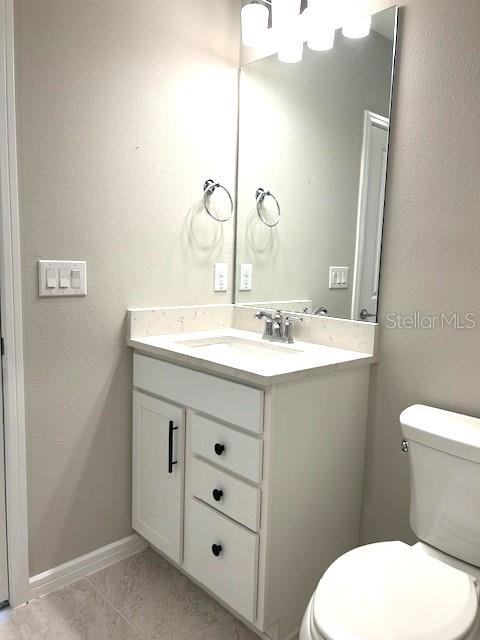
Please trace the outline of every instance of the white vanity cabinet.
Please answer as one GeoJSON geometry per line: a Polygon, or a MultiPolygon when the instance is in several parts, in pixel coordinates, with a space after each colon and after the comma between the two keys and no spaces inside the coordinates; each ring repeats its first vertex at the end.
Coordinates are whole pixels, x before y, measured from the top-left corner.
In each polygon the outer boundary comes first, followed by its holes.
{"type": "Polygon", "coordinates": [[[134,399],[133,528],[264,637],[279,640],[296,637],[306,605],[323,572],[335,558],[358,544],[369,373],[369,366],[347,366],[273,385],[253,386],[166,362],[137,352],[134,356],[134,399]]]}

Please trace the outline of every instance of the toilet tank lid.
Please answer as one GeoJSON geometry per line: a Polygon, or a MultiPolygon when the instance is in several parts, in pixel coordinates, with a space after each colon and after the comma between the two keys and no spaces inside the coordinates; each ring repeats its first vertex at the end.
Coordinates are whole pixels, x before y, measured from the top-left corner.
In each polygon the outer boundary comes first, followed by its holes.
{"type": "Polygon", "coordinates": [[[400,417],[403,435],[408,440],[475,462],[480,463],[480,419],[469,416],[419,404],[411,406],[403,411],[400,417]]]}

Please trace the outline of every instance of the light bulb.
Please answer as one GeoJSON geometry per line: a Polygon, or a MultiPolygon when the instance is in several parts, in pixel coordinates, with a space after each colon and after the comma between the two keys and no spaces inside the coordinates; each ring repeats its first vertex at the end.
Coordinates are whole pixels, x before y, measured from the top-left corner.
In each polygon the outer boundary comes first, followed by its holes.
{"type": "Polygon", "coordinates": [[[277,32],[290,28],[292,19],[299,17],[301,4],[300,0],[272,0],[271,7],[272,5],[272,26],[277,32]]]}
{"type": "Polygon", "coordinates": [[[252,47],[257,47],[261,46],[263,38],[268,30],[269,9],[264,5],[256,2],[244,6],[241,11],[242,33],[242,41],[245,46],[252,47]]]}
{"type": "Polygon", "coordinates": [[[300,32],[300,12],[301,0],[272,0],[272,25],[277,43],[278,57],[281,62],[294,63],[301,61],[303,54],[303,38],[300,32]]]}
{"type": "Polygon", "coordinates": [[[368,36],[370,32],[372,19],[370,15],[360,15],[356,16],[352,16],[343,26],[342,32],[345,37],[352,38],[362,38],[368,36]]]}
{"type": "Polygon", "coordinates": [[[297,63],[301,61],[303,56],[303,41],[296,39],[291,39],[291,40],[283,42],[281,47],[278,53],[278,57],[281,62],[288,63],[297,63]]]}
{"type": "Polygon", "coordinates": [[[369,35],[372,21],[371,16],[368,12],[366,0],[343,0],[343,9],[344,9],[342,22],[343,27],[342,31],[344,36],[350,38],[362,38],[369,35]]]}
{"type": "Polygon", "coordinates": [[[335,20],[332,2],[328,0],[310,0],[308,8],[304,12],[304,19],[306,27],[307,39],[307,44],[310,49],[317,51],[325,51],[330,49],[334,46],[335,32],[335,20]]]}
{"type": "Polygon", "coordinates": [[[317,51],[326,51],[332,49],[334,45],[335,35],[335,29],[318,29],[316,33],[310,34],[307,43],[308,47],[312,50],[317,51]]]}

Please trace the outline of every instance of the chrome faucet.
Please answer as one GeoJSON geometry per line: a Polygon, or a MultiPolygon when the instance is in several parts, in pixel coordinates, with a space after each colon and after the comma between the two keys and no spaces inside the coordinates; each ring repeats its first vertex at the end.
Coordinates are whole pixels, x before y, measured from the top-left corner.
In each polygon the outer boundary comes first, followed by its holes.
{"type": "Polygon", "coordinates": [[[287,315],[285,315],[278,309],[273,317],[271,313],[263,311],[259,311],[255,314],[255,318],[260,319],[265,319],[265,324],[263,338],[274,342],[280,342],[292,344],[294,343],[292,327],[294,321],[297,320],[303,321],[302,317],[287,315]]]}
{"type": "Polygon", "coordinates": [[[264,331],[263,335],[263,339],[271,340],[273,337],[273,316],[269,312],[259,311],[253,316],[257,319],[265,319],[264,331]]]}
{"type": "Polygon", "coordinates": [[[328,315],[328,311],[325,306],[320,306],[320,307],[316,309],[313,313],[313,315],[320,316],[326,316],[328,315]]]}

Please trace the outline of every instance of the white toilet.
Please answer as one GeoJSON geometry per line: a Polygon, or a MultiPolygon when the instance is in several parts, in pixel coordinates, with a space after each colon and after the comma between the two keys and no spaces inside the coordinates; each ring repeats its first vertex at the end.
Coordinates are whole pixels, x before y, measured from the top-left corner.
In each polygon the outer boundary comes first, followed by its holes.
{"type": "Polygon", "coordinates": [[[480,580],[480,419],[465,416],[421,405],[415,405],[405,410],[400,418],[405,441],[403,447],[409,453],[411,482],[410,522],[413,530],[422,542],[410,546],[400,542],[384,542],[357,548],[336,560],[322,577],[305,613],[299,640],[478,640],[480,636],[479,610],[480,580]]]}

